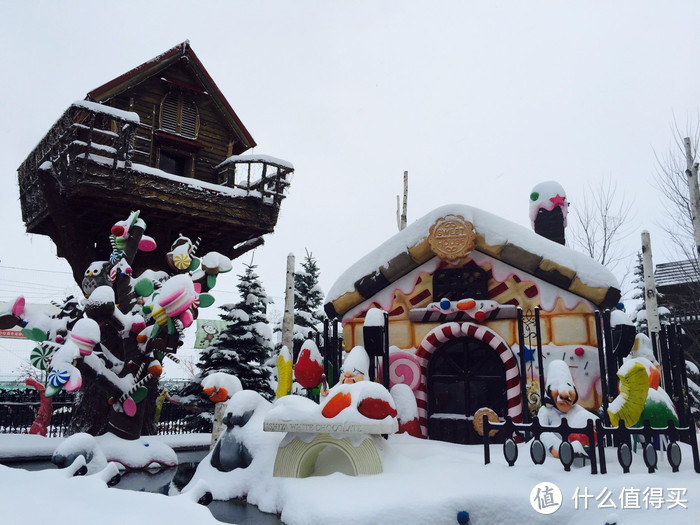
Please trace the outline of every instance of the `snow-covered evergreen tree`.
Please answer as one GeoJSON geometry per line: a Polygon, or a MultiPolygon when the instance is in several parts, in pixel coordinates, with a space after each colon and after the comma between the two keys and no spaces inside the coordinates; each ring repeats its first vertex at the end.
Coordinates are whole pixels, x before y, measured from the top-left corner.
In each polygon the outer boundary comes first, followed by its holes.
{"type": "Polygon", "coordinates": [[[221,305],[221,319],[227,322],[227,327],[220,334],[216,344],[200,353],[198,367],[200,371],[191,384],[183,389],[180,401],[190,406],[194,406],[203,411],[189,421],[190,426],[210,425],[213,419],[214,405],[202,392],[201,381],[212,372],[223,372],[236,376],[241,382],[243,389],[254,390],[270,401],[275,398],[274,393],[270,385],[271,370],[265,363],[272,353],[272,333],[266,315],[267,306],[270,301],[258,276],[254,271],[255,265],[247,265],[244,274],[239,276],[238,288],[241,299],[238,303],[221,305]]]}
{"type": "Polygon", "coordinates": [[[244,389],[253,390],[270,400],[275,397],[270,385],[270,370],[265,364],[272,351],[272,333],[266,317],[266,309],[270,301],[258,276],[254,271],[255,265],[247,265],[244,275],[239,276],[240,281],[237,286],[242,300],[234,305],[226,305],[222,307],[223,313],[221,317],[231,324],[220,335],[218,341],[210,353],[209,359],[221,365],[216,369],[236,376],[241,382],[244,389]]]}
{"type": "Polygon", "coordinates": [[[294,280],[295,287],[294,304],[294,359],[298,355],[300,348],[307,339],[315,339],[316,334],[322,332],[325,314],[322,308],[324,295],[318,284],[320,271],[313,255],[307,250],[301,271],[295,273],[294,280]]]}

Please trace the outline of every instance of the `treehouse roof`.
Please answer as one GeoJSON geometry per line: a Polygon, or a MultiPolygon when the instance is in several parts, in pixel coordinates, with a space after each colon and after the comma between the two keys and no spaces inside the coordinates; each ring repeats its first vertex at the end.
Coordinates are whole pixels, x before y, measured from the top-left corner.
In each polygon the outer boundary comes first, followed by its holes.
{"type": "Polygon", "coordinates": [[[161,74],[170,67],[182,60],[186,61],[188,68],[198,81],[200,85],[196,86],[185,84],[174,79],[163,79],[172,83],[182,89],[200,93],[205,92],[210,96],[221,114],[224,120],[241,139],[232,153],[238,154],[257,145],[255,141],[201,62],[190,45],[189,41],[185,41],[108,82],[94,89],[87,94],[86,99],[97,102],[105,102],[148,79],[161,74]]]}

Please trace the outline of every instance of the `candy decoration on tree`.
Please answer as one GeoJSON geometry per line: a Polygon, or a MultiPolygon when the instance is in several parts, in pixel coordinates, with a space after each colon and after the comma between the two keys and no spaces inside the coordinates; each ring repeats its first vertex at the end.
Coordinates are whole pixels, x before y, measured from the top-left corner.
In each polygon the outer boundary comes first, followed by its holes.
{"type": "Polygon", "coordinates": [[[109,272],[110,262],[108,261],[94,261],[86,270],[81,284],[81,288],[86,298],[89,297],[95,289],[101,286],[107,285],[111,286],[113,280],[110,276],[110,270],[109,272]]]}
{"type": "Polygon", "coordinates": [[[45,437],[52,418],[52,400],[45,395],[46,388],[35,380],[31,378],[25,379],[25,384],[36,389],[40,396],[40,405],[36,417],[29,430],[29,434],[40,435],[45,437]]]}
{"type": "MultiPolygon", "coordinates": [[[[90,389],[76,409],[79,431],[102,433],[107,429],[120,437],[136,440],[148,423],[142,417],[154,404],[142,402],[157,384],[156,378],[162,374],[162,358],[176,352],[182,341],[184,328],[192,323],[197,307],[211,305],[214,297],[202,292],[206,283],[194,282],[193,272],[201,272],[201,279],[206,281],[206,273],[200,269],[199,259],[194,258],[195,244],[186,250],[192,261],[184,273],[172,276],[162,271],[145,270],[137,277],[133,277],[132,264],[138,251],[150,251],[156,247],[153,239],[145,235],[146,224],[135,210],[126,220],[115,223],[110,232],[109,241],[112,246],[108,261],[95,261],[86,272],[82,286],[87,299],[82,303],[66,301],[58,315],[52,317],[25,307],[24,299],[18,297],[9,311],[0,315],[0,325],[21,326],[27,338],[41,343],[32,351],[31,360],[34,365],[48,370],[48,382],[45,395],[50,398],[63,388],[71,392],[81,387],[86,371],[90,389]],[[106,408],[104,398],[108,399],[113,408],[106,408]]],[[[208,258],[220,271],[230,269],[230,261],[215,253],[208,258]]]]}
{"type": "Polygon", "coordinates": [[[323,366],[323,359],[315,343],[310,340],[306,340],[303,344],[294,367],[294,375],[297,382],[305,389],[313,389],[319,385],[324,371],[323,366]]]}
{"type": "Polygon", "coordinates": [[[175,240],[171,246],[171,251],[167,253],[166,258],[169,265],[176,271],[185,271],[189,269],[193,261],[194,255],[196,251],[196,247],[189,238],[182,235],[175,240]]]}
{"type": "Polygon", "coordinates": [[[32,365],[42,371],[47,369],[50,356],[53,354],[54,349],[40,345],[32,350],[30,354],[30,361],[32,365]]]}
{"type": "MultiPolygon", "coordinates": [[[[147,393],[147,389],[143,387],[154,377],[149,373],[138,381],[125,393],[120,397],[118,401],[122,406],[124,411],[129,417],[133,417],[137,411],[137,403],[141,402],[145,397],[147,393]]],[[[142,367],[137,374],[137,378],[140,374],[142,367]]]]}

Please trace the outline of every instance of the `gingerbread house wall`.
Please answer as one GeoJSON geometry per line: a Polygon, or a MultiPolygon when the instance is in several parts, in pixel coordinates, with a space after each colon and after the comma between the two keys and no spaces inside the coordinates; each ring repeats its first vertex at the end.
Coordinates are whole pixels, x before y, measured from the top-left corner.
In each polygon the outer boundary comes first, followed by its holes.
{"type": "MultiPolygon", "coordinates": [[[[462,261],[460,266],[475,264],[487,271],[489,298],[499,303],[520,306],[525,312],[539,306],[541,337],[546,370],[548,359],[564,357],[570,364],[580,395],[580,404],[591,411],[600,407],[599,376],[595,322],[595,306],[589,301],[479,252],[472,252],[469,258],[462,261]],[[573,352],[580,347],[582,354],[573,352]]],[[[445,321],[414,322],[409,319],[409,312],[416,308],[423,308],[441,299],[433,296],[432,279],[434,272],[446,265],[435,257],[346,313],[343,319],[344,346],[346,351],[358,345],[363,345],[363,325],[367,310],[376,307],[389,312],[389,344],[413,355],[429,333],[445,321]]],[[[519,352],[517,319],[495,319],[482,324],[498,334],[517,356],[519,352]]],[[[530,364],[533,370],[529,373],[538,385],[539,373],[536,362],[530,364]]]]}
{"type": "MultiPolygon", "coordinates": [[[[540,313],[542,344],[597,346],[594,314],[595,306],[587,300],[552,285],[522,271],[482,254],[479,258],[478,266],[487,271],[490,277],[488,282],[489,298],[503,305],[516,305],[527,311],[539,307],[540,313]]],[[[378,294],[368,299],[346,313],[343,319],[343,332],[346,352],[356,345],[363,345],[362,328],[366,311],[374,306],[389,311],[389,344],[402,349],[417,348],[428,332],[440,324],[440,322],[417,323],[409,319],[409,311],[416,308],[425,308],[429,303],[441,300],[433,295],[432,277],[434,272],[445,265],[434,258],[394,283],[378,294]]],[[[496,332],[510,345],[517,345],[517,321],[513,319],[500,319],[484,322],[488,327],[496,332]]],[[[475,258],[469,257],[459,266],[477,265],[475,258]]]]}

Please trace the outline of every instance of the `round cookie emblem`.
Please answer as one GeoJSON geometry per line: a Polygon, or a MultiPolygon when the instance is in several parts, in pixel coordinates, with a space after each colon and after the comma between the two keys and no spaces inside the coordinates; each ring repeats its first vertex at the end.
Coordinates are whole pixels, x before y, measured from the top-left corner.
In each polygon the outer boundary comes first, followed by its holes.
{"type": "Polygon", "coordinates": [[[448,215],[439,219],[431,226],[429,236],[429,243],[432,251],[442,260],[454,262],[467,256],[475,247],[475,243],[476,235],[473,228],[473,224],[459,215],[448,215]]]}

